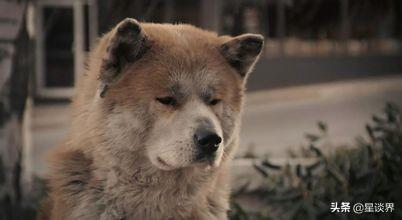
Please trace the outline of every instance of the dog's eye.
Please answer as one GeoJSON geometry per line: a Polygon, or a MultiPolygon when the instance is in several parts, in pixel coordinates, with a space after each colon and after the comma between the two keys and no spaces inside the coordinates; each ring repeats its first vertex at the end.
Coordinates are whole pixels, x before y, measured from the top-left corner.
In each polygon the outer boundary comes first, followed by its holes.
{"type": "Polygon", "coordinates": [[[209,105],[213,105],[211,106],[216,105],[222,101],[219,99],[214,99],[210,101],[209,104],[209,105]]]}
{"type": "Polygon", "coordinates": [[[175,106],[177,105],[177,100],[173,97],[159,97],[161,98],[156,98],[157,101],[164,105],[175,106]]]}

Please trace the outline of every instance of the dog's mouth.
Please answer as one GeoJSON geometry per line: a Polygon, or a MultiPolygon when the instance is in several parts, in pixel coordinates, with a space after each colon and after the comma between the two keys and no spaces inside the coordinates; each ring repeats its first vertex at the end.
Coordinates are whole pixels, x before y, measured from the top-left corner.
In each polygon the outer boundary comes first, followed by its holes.
{"type": "Polygon", "coordinates": [[[200,163],[213,163],[216,157],[216,154],[210,155],[204,155],[200,154],[196,156],[195,161],[195,162],[200,163]]]}
{"type": "Polygon", "coordinates": [[[165,170],[172,170],[174,167],[169,164],[162,159],[161,157],[157,157],[157,161],[161,168],[165,170]]]}
{"type": "Polygon", "coordinates": [[[194,165],[198,166],[197,165],[209,167],[213,167],[217,165],[216,163],[216,159],[217,155],[215,154],[212,155],[207,156],[203,155],[198,155],[195,160],[194,163],[194,165]]]}
{"type": "MultiPolygon", "coordinates": [[[[187,165],[189,167],[210,167],[208,168],[216,167],[215,156],[213,156],[208,157],[196,158],[192,163],[187,165]]],[[[176,167],[170,164],[165,160],[158,156],[156,159],[156,164],[159,169],[167,171],[175,170],[176,168],[176,167]]]]}

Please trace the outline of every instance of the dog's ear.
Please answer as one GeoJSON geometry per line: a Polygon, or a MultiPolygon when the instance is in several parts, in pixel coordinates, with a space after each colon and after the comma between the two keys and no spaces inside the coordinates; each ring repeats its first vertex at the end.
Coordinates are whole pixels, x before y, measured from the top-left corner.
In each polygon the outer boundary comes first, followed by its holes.
{"type": "Polygon", "coordinates": [[[244,34],[233,38],[222,44],[219,48],[220,52],[230,65],[237,70],[241,77],[245,78],[244,77],[251,71],[261,52],[263,47],[264,39],[262,35],[254,34],[244,34]]]}
{"type": "Polygon", "coordinates": [[[110,85],[117,81],[128,65],[129,64],[134,62],[142,57],[149,47],[149,42],[147,37],[140,25],[139,22],[131,18],[127,18],[122,21],[112,30],[105,55],[103,58],[99,78],[100,82],[101,80],[100,96],[104,97],[110,85]]]}

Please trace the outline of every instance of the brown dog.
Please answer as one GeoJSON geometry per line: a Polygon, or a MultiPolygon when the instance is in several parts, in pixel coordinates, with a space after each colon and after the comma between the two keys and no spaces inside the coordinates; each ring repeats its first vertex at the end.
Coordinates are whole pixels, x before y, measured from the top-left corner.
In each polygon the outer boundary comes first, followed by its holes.
{"type": "Polygon", "coordinates": [[[71,131],[64,145],[56,150],[52,156],[50,180],[51,192],[40,215],[40,219],[100,219],[104,220],[125,219],[151,220],[164,219],[227,219],[229,190],[228,181],[228,165],[238,142],[239,125],[245,81],[263,47],[263,36],[246,34],[235,37],[221,36],[187,25],[178,25],[139,23],[133,19],[126,19],[110,32],[100,39],[99,45],[90,57],[88,72],[80,79],[74,103],[74,114],[71,131]]]}

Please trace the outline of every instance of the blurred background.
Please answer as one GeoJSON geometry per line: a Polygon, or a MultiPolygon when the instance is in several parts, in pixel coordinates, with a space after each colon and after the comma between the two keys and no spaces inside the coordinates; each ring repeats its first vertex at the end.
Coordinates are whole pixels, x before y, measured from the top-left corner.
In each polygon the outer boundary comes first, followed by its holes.
{"type": "MultiPolygon", "coordinates": [[[[394,102],[385,110],[398,114],[397,106],[402,104],[402,1],[398,0],[165,0],[7,0],[0,0],[0,219],[28,219],[34,215],[38,199],[42,196],[44,188],[41,182],[47,170],[45,158],[47,151],[57,146],[66,134],[70,120],[68,107],[74,91],[75,81],[82,72],[87,53],[94,47],[98,38],[125,17],[132,17],[142,21],[162,23],[187,23],[222,34],[235,35],[252,32],[263,34],[266,38],[265,48],[262,56],[248,82],[248,89],[241,134],[241,144],[236,158],[233,164],[234,170],[233,184],[236,192],[257,192],[267,180],[256,165],[260,161],[268,159],[279,165],[305,164],[318,159],[305,153],[296,153],[322,138],[310,132],[324,132],[325,140],[316,147],[329,155],[338,148],[360,148],[355,139],[370,139],[371,134],[366,125],[374,113],[380,113],[387,102],[394,102]],[[25,210],[17,215],[13,210],[25,210]]],[[[251,196],[246,197],[238,196],[239,203],[259,204],[258,212],[268,206],[251,196]]],[[[402,198],[402,190],[396,193],[402,198]]]]}

